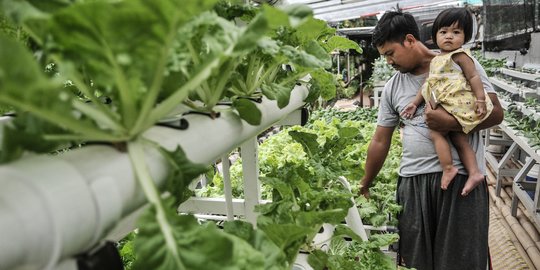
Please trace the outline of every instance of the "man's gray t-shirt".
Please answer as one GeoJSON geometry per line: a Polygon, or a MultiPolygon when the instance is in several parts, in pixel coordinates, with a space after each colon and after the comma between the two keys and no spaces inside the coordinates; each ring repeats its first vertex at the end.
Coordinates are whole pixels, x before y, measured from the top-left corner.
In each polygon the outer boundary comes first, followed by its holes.
{"type": "MultiPolygon", "coordinates": [[[[403,154],[399,170],[399,175],[405,177],[409,177],[422,174],[440,172],[442,171],[429,131],[424,119],[424,113],[425,103],[417,109],[413,119],[401,119],[404,126],[401,130],[402,134],[403,154]]],[[[400,113],[414,98],[417,93],[420,89],[428,74],[418,75],[397,72],[386,84],[383,91],[378,114],[377,125],[385,127],[395,127],[400,123],[400,113]]],[[[484,144],[478,132],[469,134],[469,141],[476,155],[478,165],[481,172],[485,174],[484,144]]],[[[493,88],[482,66],[474,59],[475,64],[484,86],[484,89],[489,93],[494,92],[493,88]]],[[[453,163],[459,170],[459,174],[467,174],[463,166],[455,149],[450,142],[453,159],[453,163]]]]}

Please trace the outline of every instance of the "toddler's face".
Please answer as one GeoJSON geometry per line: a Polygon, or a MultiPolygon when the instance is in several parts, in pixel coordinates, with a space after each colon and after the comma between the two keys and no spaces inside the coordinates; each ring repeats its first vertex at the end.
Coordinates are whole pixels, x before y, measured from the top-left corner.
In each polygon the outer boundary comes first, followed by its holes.
{"type": "Polygon", "coordinates": [[[465,36],[463,29],[458,26],[457,21],[451,25],[443,27],[438,30],[436,35],[438,48],[439,47],[442,52],[446,52],[453,51],[459,48],[464,44],[464,40],[465,36]]]}

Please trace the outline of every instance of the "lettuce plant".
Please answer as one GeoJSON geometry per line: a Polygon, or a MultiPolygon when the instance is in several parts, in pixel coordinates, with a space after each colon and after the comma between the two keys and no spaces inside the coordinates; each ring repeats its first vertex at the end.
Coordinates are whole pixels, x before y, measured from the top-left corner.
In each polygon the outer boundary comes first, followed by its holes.
{"type": "Polygon", "coordinates": [[[308,263],[316,270],[321,270],[325,269],[332,270],[361,270],[365,269],[376,270],[389,270],[396,269],[396,265],[391,257],[384,254],[381,250],[381,248],[396,242],[399,238],[397,234],[374,234],[369,237],[368,241],[364,241],[348,227],[344,225],[338,225],[335,229],[334,233],[330,241],[329,247],[327,251],[317,250],[308,256],[308,263]]]}

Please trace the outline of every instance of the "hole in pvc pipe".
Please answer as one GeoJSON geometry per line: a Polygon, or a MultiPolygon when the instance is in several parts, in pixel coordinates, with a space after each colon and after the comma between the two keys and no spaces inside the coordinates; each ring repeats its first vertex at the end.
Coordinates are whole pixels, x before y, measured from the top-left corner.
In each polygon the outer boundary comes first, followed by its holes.
{"type": "Polygon", "coordinates": [[[118,251],[113,242],[107,241],[102,245],[86,253],[76,256],[77,262],[77,268],[80,270],[100,270],[104,269],[113,270],[124,270],[122,260],[118,251]]]}

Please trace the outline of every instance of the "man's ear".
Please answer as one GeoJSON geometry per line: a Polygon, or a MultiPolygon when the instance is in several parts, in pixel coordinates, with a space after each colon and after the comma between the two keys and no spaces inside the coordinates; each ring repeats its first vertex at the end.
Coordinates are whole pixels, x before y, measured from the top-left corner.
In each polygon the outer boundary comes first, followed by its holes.
{"type": "Polygon", "coordinates": [[[411,34],[407,34],[405,37],[405,40],[404,41],[410,45],[416,44],[414,43],[418,40],[411,34]]]}

